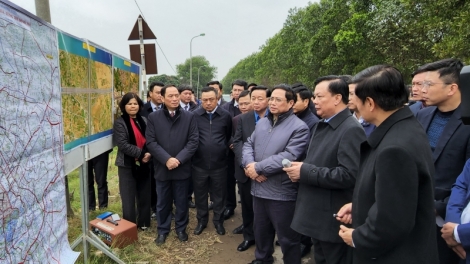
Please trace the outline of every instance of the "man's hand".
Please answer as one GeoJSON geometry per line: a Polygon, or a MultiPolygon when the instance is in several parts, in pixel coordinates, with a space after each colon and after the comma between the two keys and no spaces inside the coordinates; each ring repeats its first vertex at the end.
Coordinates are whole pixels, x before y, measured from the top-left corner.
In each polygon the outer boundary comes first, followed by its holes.
{"type": "Polygon", "coordinates": [[[287,173],[292,182],[298,182],[300,179],[300,169],[303,163],[304,162],[291,162],[291,167],[285,168],[282,169],[287,173]]]}
{"type": "Polygon", "coordinates": [[[454,247],[452,247],[452,250],[462,259],[466,259],[466,253],[462,245],[458,244],[460,245],[458,245],[454,247]]]}
{"type": "Polygon", "coordinates": [[[449,222],[445,224],[444,223],[442,230],[441,228],[442,237],[450,247],[454,247],[459,245],[459,243],[455,240],[454,235],[454,228],[459,224],[449,222]]]}
{"type": "Polygon", "coordinates": [[[343,240],[346,244],[352,247],[354,247],[352,241],[352,232],[355,230],[352,228],[347,228],[346,226],[342,225],[340,225],[340,228],[339,235],[343,240]]]}
{"type": "Polygon", "coordinates": [[[256,162],[255,162],[248,164],[245,168],[245,174],[253,180],[254,180],[259,176],[256,172],[255,167],[256,162]]]}
{"type": "Polygon", "coordinates": [[[229,147],[232,151],[233,149],[233,144],[230,144],[229,147]]]}
{"type": "Polygon", "coordinates": [[[147,163],[150,159],[151,158],[151,154],[147,152],[148,153],[145,153],[143,158],[142,161],[143,163],[147,163]]]}
{"type": "Polygon", "coordinates": [[[346,224],[351,224],[352,222],[352,203],[347,203],[349,204],[345,204],[338,212],[336,218],[339,221],[346,224]]]}
{"type": "Polygon", "coordinates": [[[171,157],[171,159],[170,157],[166,163],[167,168],[170,170],[172,170],[178,167],[180,163],[176,158],[171,157]]]}
{"type": "Polygon", "coordinates": [[[260,183],[265,182],[267,179],[268,178],[263,175],[259,175],[259,176],[255,178],[256,181],[260,183]]]}

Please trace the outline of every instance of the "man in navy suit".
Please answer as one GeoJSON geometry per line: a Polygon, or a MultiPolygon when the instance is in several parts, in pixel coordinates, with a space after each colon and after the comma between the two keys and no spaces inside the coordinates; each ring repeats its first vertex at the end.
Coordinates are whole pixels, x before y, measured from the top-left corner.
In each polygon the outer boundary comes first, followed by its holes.
{"type": "MultiPolygon", "coordinates": [[[[435,169],[435,188],[434,192],[435,198],[436,223],[442,222],[446,215],[446,208],[447,202],[451,193],[451,188],[463,168],[465,163],[470,156],[470,127],[463,124],[461,118],[461,93],[459,85],[460,80],[460,72],[463,66],[462,61],[455,59],[445,59],[421,66],[418,71],[425,74],[422,86],[422,94],[424,102],[428,107],[422,109],[417,113],[416,117],[426,131],[432,152],[435,169]]],[[[449,248],[444,240],[439,235],[441,227],[437,224],[436,228],[438,232],[437,240],[440,262],[442,264],[450,264],[459,262],[457,255],[449,248]]]]}

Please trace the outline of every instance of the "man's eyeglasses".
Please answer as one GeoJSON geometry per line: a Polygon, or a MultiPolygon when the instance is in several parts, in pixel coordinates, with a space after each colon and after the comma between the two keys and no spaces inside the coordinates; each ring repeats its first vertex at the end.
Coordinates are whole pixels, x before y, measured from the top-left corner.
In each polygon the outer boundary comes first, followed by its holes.
{"type": "Polygon", "coordinates": [[[445,85],[449,85],[451,83],[443,83],[445,82],[439,83],[434,83],[429,81],[425,81],[422,83],[422,87],[425,88],[429,88],[435,85],[441,84],[445,85]]]}

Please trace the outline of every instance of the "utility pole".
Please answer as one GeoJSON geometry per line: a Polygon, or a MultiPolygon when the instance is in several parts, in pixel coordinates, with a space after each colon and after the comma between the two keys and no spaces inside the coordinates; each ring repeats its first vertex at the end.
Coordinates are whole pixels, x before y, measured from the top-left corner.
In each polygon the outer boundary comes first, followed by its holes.
{"type": "Polygon", "coordinates": [[[51,23],[51,18],[50,11],[49,0],[35,0],[36,11],[36,15],[47,22],[51,23]]]}

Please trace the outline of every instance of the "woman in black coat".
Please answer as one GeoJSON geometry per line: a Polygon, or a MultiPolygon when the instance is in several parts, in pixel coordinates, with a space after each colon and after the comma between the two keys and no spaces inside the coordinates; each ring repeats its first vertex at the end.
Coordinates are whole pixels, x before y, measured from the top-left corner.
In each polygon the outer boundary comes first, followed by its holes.
{"type": "Polygon", "coordinates": [[[139,110],[143,107],[143,103],[137,94],[131,92],[124,95],[119,105],[122,115],[119,119],[115,120],[113,128],[113,142],[118,147],[118,151],[115,164],[118,168],[119,184],[119,189],[122,203],[123,219],[136,223],[138,228],[145,229],[150,226],[150,179],[148,163],[151,158],[151,154],[146,150],[145,138],[146,124],[147,120],[139,114],[139,110]]]}

